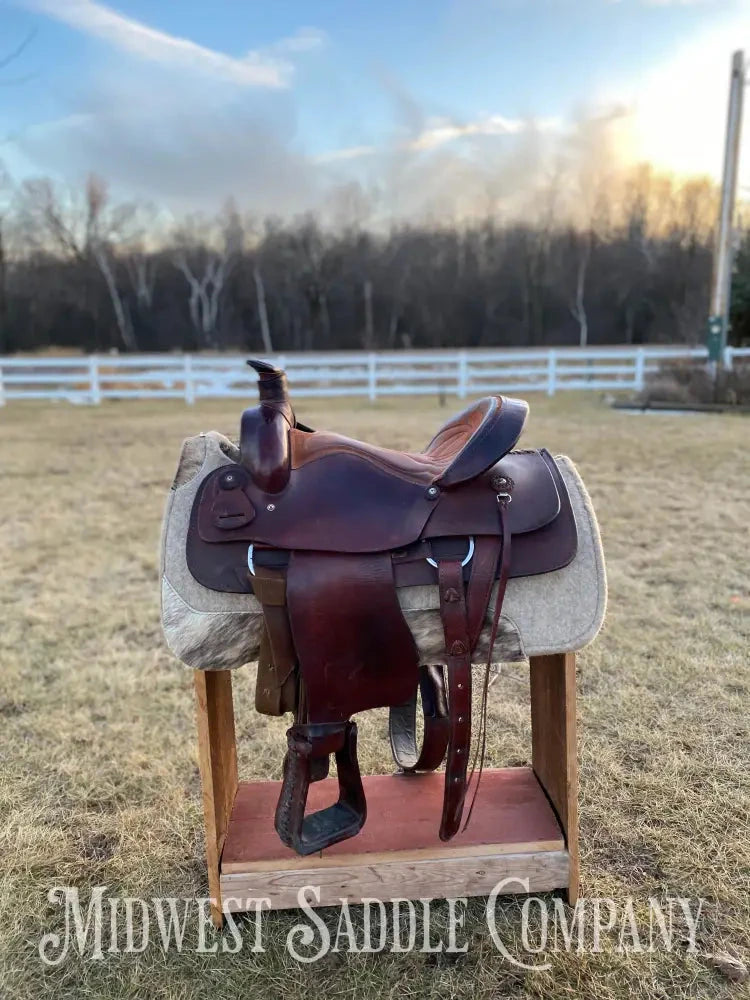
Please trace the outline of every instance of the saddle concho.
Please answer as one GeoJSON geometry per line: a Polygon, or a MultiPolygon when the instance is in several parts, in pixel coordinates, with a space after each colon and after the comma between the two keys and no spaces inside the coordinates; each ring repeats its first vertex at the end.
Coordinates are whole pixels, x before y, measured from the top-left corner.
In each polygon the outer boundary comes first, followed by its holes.
{"type": "Polygon", "coordinates": [[[576,525],[564,480],[548,451],[514,451],[529,411],[526,402],[499,396],[482,398],[443,426],[422,453],[398,452],[298,424],[290,403],[285,373],[264,362],[250,361],[259,378],[259,405],[243,412],[238,459],[208,473],[197,492],[188,529],[186,553],[188,569],[197,582],[212,591],[255,595],[263,607],[264,633],[260,648],[256,708],[270,715],[293,712],[275,827],[282,841],[303,856],[355,835],[366,821],[366,804],[357,757],[355,713],[378,707],[390,708],[390,740],[396,764],[405,772],[437,769],[446,760],[444,801],[439,833],[447,841],[459,831],[464,810],[471,740],[472,656],[489,611],[493,623],[486,666],[481,729],[484,724],[487,678],[508,579],[556,571],[572,562],[577,552],[576,525]],[[397,587],[438,584],[445,646],[443,665],[420,663],[415,642],[399,605],[397,587]],[[331,754],[336,756],[339,797],[335,805],[305,816],[309,783],[327,777],[331,754]],[[425,714],[422,745],[416,739],[417,691],[425,714]]]}

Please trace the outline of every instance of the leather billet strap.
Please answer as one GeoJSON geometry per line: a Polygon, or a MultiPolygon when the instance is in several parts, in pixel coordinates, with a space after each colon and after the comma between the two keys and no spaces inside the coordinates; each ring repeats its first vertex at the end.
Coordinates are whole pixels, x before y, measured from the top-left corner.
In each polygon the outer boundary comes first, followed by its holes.
{"type": "Polygon", "coordinates": [[[275,815],[275,828],[282,842],[300,855],[309,855],[357,834],[365,823],[367,813],[365,796],[356,752],[357,728],[355,723],[349,721],[342,723],[318,724],[295,724],[287,732],[288,750],[284,763],[282,787],[275,815]],[[333,805],[306,816],[305,812],[310,783],[327,776],[329,756],[335,753],[340,797],[333,805]]]}
{"type": "Polygon", "coordinates": [[[471,651],[461,562],[457,560],[443,561],[438,564],[440,611],[444,630],[448,684],[450,734],[446,765],[444,801],[439,834],[441,840],[448,840],[458,832],[466,793],[466,775],[471,735],[471,651]]]}
{"type": "Polygon", "coordinates": [[[417,706],[417,691],[405,705],[391,707],[389,714],[389,733],[392,753],[397,766],[404,772],[435,770],[442,764],[448,744],[450,728],[443,665],[420,666],[419,685],[424,722],[422,745],[418,749],[416,720],[417,706]]]}
{"type": "MultiPolygon", "coordinates": [[[[484,624],[503,538],[496,536],[483,536],[476,539],[470,579],[464,589],[461,563],[456,560],[439,562],[438,568],[440,608],[444,631],[448,677],[450,733],[445,783],[444,805],[440,831],[440,838],[447,841],[459,831],[467,787],[466,776],[471,738],[471,660],[484,624]]],[[[497,628],[495,622],[490,649],[490,658],[497,628]]],[[[483,703],[482,728],[483,734],[486,699],[483,703]]]]}
{"type": "Polygon", "coordinates": [[[507,507],[512,498],[508,493],[498,497],[498,515],[501,529],[502,549],[498,574],[498,587],[492,621],[488,652],[483,681],[481,708],[480,712],[481,728],[473,760],[470,782],[477,767],[477,757],[479,758],[478,773],[471,803],[464,827],[468,825],[475,805],[484,764],[486,748],[488,693],[494,646],[496,639],[511,566],[511,542],[512,536],[507,527],[507,507]]]}

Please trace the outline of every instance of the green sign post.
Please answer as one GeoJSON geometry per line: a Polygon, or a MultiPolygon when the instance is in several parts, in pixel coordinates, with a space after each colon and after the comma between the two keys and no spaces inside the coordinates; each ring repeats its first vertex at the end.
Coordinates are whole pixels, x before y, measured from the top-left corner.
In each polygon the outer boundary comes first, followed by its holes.
{"type": "Polygon", "coordinates": [[[719,362],[721,359],[723,340],[723,318],[719,315],[714,315],[709,317],[707,329],[707,336],[706,341],[709,361],[715,362],[719,362]]]}

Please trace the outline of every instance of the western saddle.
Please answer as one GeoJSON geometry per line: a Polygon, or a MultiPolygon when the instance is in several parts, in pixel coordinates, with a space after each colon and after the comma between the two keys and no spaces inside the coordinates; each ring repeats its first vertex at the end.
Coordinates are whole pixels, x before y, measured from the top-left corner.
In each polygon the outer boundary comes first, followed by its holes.
{"type": "Polygon", "coordinates": [[[459,831],[466,797],[472,725],[472,656],[485,623],[491,627],[484,681],[480,730],[472,767],[483,760],[488,676],[508,578],[550,572],[569,564],[577,552],[576,526],[565,485],[548,451],[514,451],[529,411],[526,402],[499,396],[484,397],[444,425],[422,453],[399,452],[310,428],[297,421],[290,403],[285,373],[262,361],[250,361],[258,375],[259,405],[242,413],[239,458],[207,474],[197,494],[187,538],[187,565],[198,583],[217,591],[254,594],[262,605],[265,628],[259,659],[256,708],[271,715],[293,712],[275,826],[282,841],[303,856],[355,835],[366,821],[366,804],[356,752],[357,728],[352,715],[377,706],[390,708],[390,740],[396,764],[405,772],[436,769],[446,757],[444,802],[439,834],[446,841],[459,831]],[[397,587],[438,584],[445,645],[444,664],[420,664],[414,640],[400,609],[397,587]],[[331,754],[336,757],[339,797],[334,805],[305,816],[309,783],[327,777],[331,754]],[[422,745],[418,746],[416,720],[418,690],[424,715],[422,745]]]}

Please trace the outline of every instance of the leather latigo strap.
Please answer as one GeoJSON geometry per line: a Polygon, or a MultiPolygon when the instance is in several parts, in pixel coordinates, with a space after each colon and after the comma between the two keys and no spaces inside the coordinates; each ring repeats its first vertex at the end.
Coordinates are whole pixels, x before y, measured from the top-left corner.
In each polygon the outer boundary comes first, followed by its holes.
{"type": "Polygon", "coordinates": [[[501,538],[497,536],[480,536],[475,539],[474,553],[470,564],[470,575],[466,590],[467,620],[471,652],[476,648],[484,623],[489,604],[502,544],[501,538]]]}

